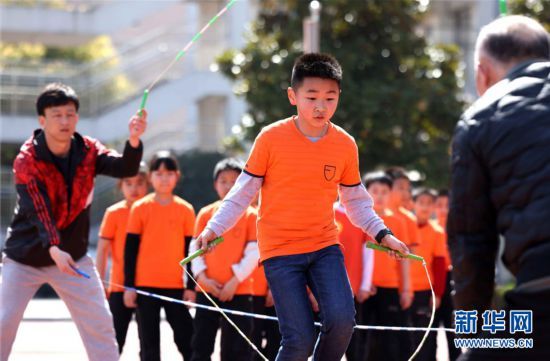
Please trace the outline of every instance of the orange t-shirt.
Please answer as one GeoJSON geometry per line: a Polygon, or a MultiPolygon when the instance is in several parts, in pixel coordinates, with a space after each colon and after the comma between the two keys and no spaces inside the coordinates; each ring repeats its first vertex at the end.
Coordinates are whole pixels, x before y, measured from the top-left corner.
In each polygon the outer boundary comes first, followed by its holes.
{"type": "Polygon", "coordinates": [[[127,226],[130,209],[127,202],[123,200],[107,208],[104,215],[100,228],[99,237],[110,241],[111,267],[108,292],[123,292],[125,288],[115,285],[123,285],[124,281],[124,252],[127,226]]]}
{"type": "Polygon", "coordinates": [[[137,260],[135,285],[139,287],[184,288],[183,279],[183,271],[178,262],[185,257],[185,237],[192,237],[195,219],[195,214],[192,205],[177,196],[173,196],[173,201],[165,206],[154,200],[154,192],[135,202],[131,209],[127,232],[140,235],[140,241],[137,260]]]}
{"type": "Polygon", "coordinates": [[[452,263],[449,250],[447,233],[444,224],[441,224],[440,220],[436,220],[438,221],[433,221],[436,225],[440,227],[444,234],[445,246],[445,259],[447,271],[452,269],[452,263]]]}
{"type": "Polygon", "coordinates": [[[414,244],[418,242],[419,238],[416,216],[411,212],[403,207],[400,207],[391,209],[394,214],[405,222],[406,229],[408,242],[405,244],[414,244]]]}
{"type": "MultiPolygon", "coordinates": [[[[237,263],[243,258],[245,248],[248,242],[256,242],[256,224],[257,216],[254,208],[249,207],[245,213],[235,225],[223,234],[224,241],[214,248],[213,252],[207,253],[204,257],[204,261],[206,265],[206,276],[222,284],[227,283],[233,276],[232,265],[237,263]]],[[[195,228],[195,238],[200,235],[209,221],[218,209],[222,202],[217,201],[201,209],[197,217],[195,228]]],[[[253,274],[238,285],[235,295],[249,295],[254,293],[254,281],[253,274]]],[[[202,283],[201,287],[206,287],[202,283]]]]}
{"type": "MultiPolygon", "coordinates": [[[[384,252],[374,251],[373,285],[377,287],[390,288],[399,288],[402,282],[401,277],[400,262],[390,257],[387,253],[384,252]]],[[[405,222],[402,217],[388,209],[386,209],[379,215],[383,220],[385,224],[399,240],[407,244],[409,243],[408,232],[405,222]]],[[[369,241],[377,243],[374,239],[369,241]]]]}
{"type": "Polygon", "coordinates": [[[352,224],[344,210],[340,208],[335,208],[335,219],[338,231],[339,241],[342,247],[345,265],[352,290],[354,295],[356,295],[361,285],[363,270],[363,247],[365,247],[366,235],[361,229],[352,224]]]}
{"type": "Polygon", "coordinates": [[[333,204],[337,199],[338,184],[350,186],[361,184],[358,163],[358,152],[354,139],[341,128],[329,122],[327,133],[316,142],[312,142],[298,130],[293,117],[273,123],[264,128],[256,139],[245,167],[245,172],[255,177],[263,177],[258,218],[258,238],[261,261],[272,257],[313,252],[338,243],[338,237],[333,210],[333,204]]]}
{"type": "MultiPolygon", "coordinates": [[[[434,280],[433,267],[433,263],[434,257],[445,257],[445,237],[442,228],[429,221],[426,225],[421,226],[417,226],[419,237],[419,242],[414,244],[409,245],[411,253],[424,257],[432,282],[434,280]]],[[[430,286],[423,265],[419,262],[411,261],[410,265],[411,283],[414,291],[420,291],[429,290],[430,286]]]]}

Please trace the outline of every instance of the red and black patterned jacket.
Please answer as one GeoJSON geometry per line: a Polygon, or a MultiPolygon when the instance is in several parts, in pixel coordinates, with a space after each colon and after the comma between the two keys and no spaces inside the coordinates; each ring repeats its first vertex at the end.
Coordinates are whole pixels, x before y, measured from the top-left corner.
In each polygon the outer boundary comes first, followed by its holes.
{"type": "Polygon", "coordinates": [[[87,251],[90,222],[90,206],[92,201],[95,176],[101,174],[119,178],[133,176],[138,172],[143,150],[142,143],[138,148],[134,148],[127,142],[122,156],[115,151],[105,148],[98,140],[75,133],[69,154],[71,185],[67,185],[64,176],[55,164],[53,157],[46,144],[45,136],[41,130],[36,130],[31,138],[24,143],[14,162],[13,168],[18,198],[13,218],[7,234],[4,251],[7,256],[18,262],[35,267],[49,266],[54,264],[49,254],[49,246],[56,245],[77,260],[84,256],[87,251]]]}

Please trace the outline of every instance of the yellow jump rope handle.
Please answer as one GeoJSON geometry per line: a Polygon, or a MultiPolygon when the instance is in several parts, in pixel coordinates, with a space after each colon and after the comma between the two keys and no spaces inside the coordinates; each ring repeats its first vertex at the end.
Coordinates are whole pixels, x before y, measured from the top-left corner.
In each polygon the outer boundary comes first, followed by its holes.
{"type": "MultiPolygon", "coordinates": [[[[371,242],[367,242],[366,247],[369,248],[385,252],[389,252],[392,251],[390,248],[371,242]]],[[[406,258],[422,262],[424,262],[424,261],[423,257],[417,255],[411,254],[405,255],[397,251],[394,251],[395,252],[401,256],[405,258],[406,258]]]]}

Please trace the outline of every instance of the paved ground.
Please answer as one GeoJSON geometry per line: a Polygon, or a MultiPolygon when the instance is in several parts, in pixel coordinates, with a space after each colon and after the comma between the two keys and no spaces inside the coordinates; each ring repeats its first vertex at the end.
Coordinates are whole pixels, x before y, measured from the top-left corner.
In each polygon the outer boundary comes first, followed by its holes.
{"type": "MultiPolygon", "coordinates": [[[[65,361],[86,360],[85,351],[77,330],[74,324],[70,319],[68,311],[63,302],[57,299],[33,299],[25,312],[24,320],[20,326],[10,359],[12,361],[65,361]]],[[[182,360],[172,340],[172,331],[165,320],[161,325],[161,349],[163,361],[182,360]]],[[[120,361],[131,361],[138,360],[139,347],[136,324],[132,321],[127,338],[127,342],[120,361]]],[[[438,361],[448,361],[447,352],[443,349],[438,349],[438,361]]],[[[219,342],[217,342],[216,350],[212,361],[219,361],[219,342]]],[[[439,341],[444,341],[444,336],[442,332],[438,336],[439,341]]]]}

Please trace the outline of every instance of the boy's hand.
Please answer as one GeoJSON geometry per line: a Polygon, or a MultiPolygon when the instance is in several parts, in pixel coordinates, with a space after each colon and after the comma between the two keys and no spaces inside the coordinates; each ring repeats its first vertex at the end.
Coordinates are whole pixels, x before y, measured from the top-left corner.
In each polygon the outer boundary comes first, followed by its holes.
{"type": "MultiPolygon", "coordinates": [[[[381,245],[385,246],[395,251],[397,251],[403,254],[403,255],[407,255],[409,254],[409,250],[407,246],[402,242],[392,235],[388,234],[382,240],[381,245]]],[[[400,260],[404,258],[395,252],[391,251],[389,253],[391,257],[400,260]]]]}
{"type": "Polygon", "coordinates": [[[220,301],[225,302],[231,301],[233,298],[237,288],[239,284],[239,281],[234,275],[223,287],[218,298],[219,298],[220,301]]]}
{"type": "Polygon", "coordinates": [[[141,117],[139,114],[139,111],[130,119],[129,124],[129,142],[132,147],[136,148],[139,146],[140,140],[141,135],[145,132],[147,124],[147,112],[143,108],[141,117]]]}
{"type": "Polygon", "coordinates": [[[204,289],[209,293],[211,293],[214,297],[219,298],[221,290],[222,290],[222,285],[216,281],[207,277],[205,274],[205,272],[201,272],[197,277],[197,282],[199,282],[204,289]]]}
{"type": "Polygon", "coordinates": [[[210,242],[217,238],[216,234],[209,229],[205,228],[196,240],[198,248],[203,250],[207,252],[213,249],[214,248],[208,246],[210,242]]]}
{"type": "Polygon", "coordinates": [[[133,290],[125,290],[123,296],[124,305],[128,308],[136,308],[137,306],[137,292],[133,290]]]}
{"type": "Polygon", "coordinates": [[[196,301],[196,292],[192,290],[186,289],[185,288],[183,295],[183,300],[189,302],[195,303],[196,301]]]}
{"type": "Polygon", "coordinates": [[[414,292],[410,291],[404,291],[400,293],[400,304],[402,309],[405,310],[409,308],[412,304],[414,297],[414,292]]]}
{"type": "Polygon", "coordinates": [[[56,246],[51,246],[49,249],[49,253],[51,257],[60,271],[70,275],[79,277],[79,274],[72,268],[78,268],[78,266],[69,253],[65,252],[61,250],[56,246]]]}

